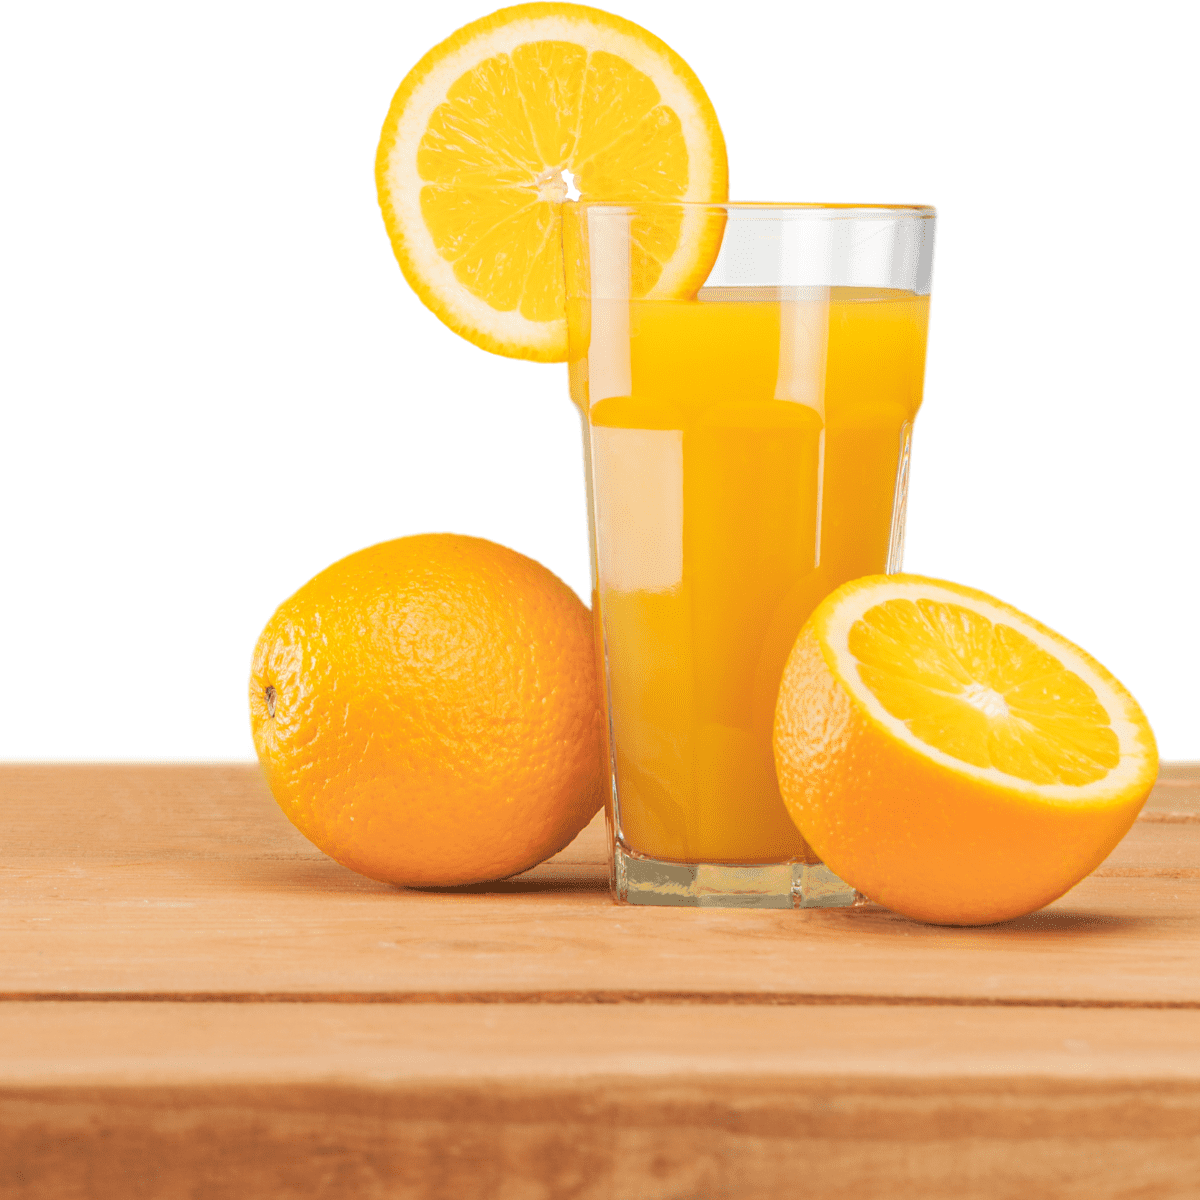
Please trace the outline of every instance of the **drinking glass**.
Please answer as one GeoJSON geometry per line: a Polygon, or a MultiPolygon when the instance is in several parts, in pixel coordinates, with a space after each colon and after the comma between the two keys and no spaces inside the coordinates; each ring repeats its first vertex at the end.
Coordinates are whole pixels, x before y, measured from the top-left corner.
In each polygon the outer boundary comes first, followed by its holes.
{"type": "Polygon", "coordinates": [[[580,203],[563,206],[571,394],[583,417],[597,645],[603,685],[611,782],[606,804],[613,893],[618,902],[687,906],[828,907],[854,904],[862,899],[818,860],[788,816],[777,786],[772,746],[774,711],[784,666],[805,618],[827,593],[849,579],[901,569],[912,426],[922,395],[935,217],[930,207],[893,205],[580,203]]]}

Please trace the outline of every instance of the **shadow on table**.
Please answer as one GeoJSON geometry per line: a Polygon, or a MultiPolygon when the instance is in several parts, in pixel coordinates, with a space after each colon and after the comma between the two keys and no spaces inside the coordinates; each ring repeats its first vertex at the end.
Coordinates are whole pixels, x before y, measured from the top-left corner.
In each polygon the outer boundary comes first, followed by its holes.
{"type": "Polygon", "coordinates": [[[427,887],[406,889],[428,894],[463,895],[489,895],[555,893],[578,894],[608,894],[608,880],[591,877],[569,878],[527,878],[517,877],[511,879],[451,887],[427,887]]]}
{"type": "Polygon", "coordinates": [[[823,910],[820,915],[823,922],[845,923],[847,935],[855,928],[879,933],[889,930],[911,936],[975,938],[992,943],[1012,938],[1053,938],[1057,940],[1161,932],[1162,918],[1138,914],[1126,914],[1100,911],[1043,909],[1018,918],[987,925],[962,926],[928,924],[905,917],[873,903],[861,908],[823,910]]]}
{"type": "Polygon", "coordinates": [[[203,864],[205,876],[233,874],[239,884],[258,890],[349,895],[379,892],[460,895],[511,895],[552,893],[573,894],[608,894],[607,865],[588,863],[543,864],[510,879],[449,887],[405,887],[369,879],[323,855],[269,858],[232,864],[203,864]]]}

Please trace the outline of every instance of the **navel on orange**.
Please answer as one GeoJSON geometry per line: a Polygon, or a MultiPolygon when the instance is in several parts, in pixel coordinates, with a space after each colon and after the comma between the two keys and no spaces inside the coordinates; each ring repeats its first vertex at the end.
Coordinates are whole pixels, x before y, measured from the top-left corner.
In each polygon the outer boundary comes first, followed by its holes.
{"type": "Polygon", "coordinates": [[[250,686],[251,721],[256,750],[274,796],[289,819],[322,850],[353,870],[379,880],[408,885],[457,885],[502,878],[534,865],[566,845],[599,809],[603,794],[601,714],[590,613],[570,589],[544,567],[516,552],[482,539],[442,534],[401,538],[357,552],[327,568],[281,605],[265,627],[255,651],[250,686]]]}
{"type": "Polygon", "coordinates": [[[834,872],[866,896],[904,915],[935,923],[979,925],[1027,913],[1061,896],[1103,861],[1132,824],[1157,776],[1157,753],[1151,729],[1136,701],[1107,670],[1068,640],[1010,606],[971,588],[916,576],[871,576],[844,585],[825,599],[806,622],[788,661],[779,695],[774,735],[777,772],[783,798],[802,835],[834,872]]]}
{"type": "MultiPolygon", "coordinates": [[[[375,167],[379,198],[389,236],[405,276],[424,303],[453,330],[486,349],[511,357],[563,362],[567,355],[560,207],[574,184],[583,200],[724,202],[728,195],[725,145],[713,107],[690,67],[662,41],[631,22],[594,8],[565,3],[530,3],[501,10],[461,29],[426,54],[399,85],[383,128],[375,167]]],[[[721,232],[708,213],[652,207],[634,224],[634,247],[644,294],[669,298],[699,286],[716,257],[721,232]]]]}

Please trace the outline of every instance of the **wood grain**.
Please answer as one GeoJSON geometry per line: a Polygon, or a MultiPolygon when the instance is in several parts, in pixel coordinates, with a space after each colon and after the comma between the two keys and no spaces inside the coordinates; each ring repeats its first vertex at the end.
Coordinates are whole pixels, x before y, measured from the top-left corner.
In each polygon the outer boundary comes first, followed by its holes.
{"type": "Polygon", "coordinates": [[[801,913],[624,909],[612,905],[605,891],[549,886],[528,891],[426,895],[378,889],[324,870],[323,864],[226,867],[215,862],[203,870],[153,864],[46,871],[35,876],[9,870],[4,884],[2,993],[14,997],[103,994],[224,996],[281,995],[502,999],[718,996],[780,1002],[855,997],[987,1003],[1200,1004],[1200,882],[1146,877],[1092,879],[1046,911],[1003,925],[979,929],[942,929],[914,924],[880,909],[801,913]]]}
{"type": "Polygon", "coordinates": [[[4,957],[0,994],[12,998],[68,996],[322,997],[563,1000],[674,997],[793,1003],[860,998],[917,1002],[1200,1005],[1200,826],[1142,821],[1100,870],[1055,905],[1017,921],[978,930],[920,926],[880,909],[783,912],[656,910],[612,906],[607,893],[601,828],[593,826],[559,857],[511,882],[447,892],[405,891],[357,877],[317,852],[284,820],[252,768],[4,768],[5,820],[11,836],[0,881],[4,957]]]}
{"type": "Polygon", "coordinates": [[[899,1009],[856,1006],[805,1009],[627,1007],[253,1005],[85,1004],[0,1005],[0,1040],[9,1048],[0,1095],[0,1192],[7,1197],[175,1196],[572,1197],[581,1200],[755,1200],[797,1189],[812,1197],[1062,1197],[1195,1196],[1200,1179],[1200,1013],[899,1009]]]}
{"type": "Polygon", "coordinates": [[[554,860],[506,883],[439,893],[389,888],[354,875],[321,855],[286,822],[252,766],[0,766],[0,1196],[16,1200],[300,1197],[524,1200],[756,1200],[801,1190],[807,1197],[1087,1198],[1200,1196],[1200,764],[1165,766],[1141,820],[1100,869],[1055,905],[1020,921],[973,931],[920,926],[879,909],[779,913],[618,908],[608,898],[602,825],[594,824],[554,860]]]}

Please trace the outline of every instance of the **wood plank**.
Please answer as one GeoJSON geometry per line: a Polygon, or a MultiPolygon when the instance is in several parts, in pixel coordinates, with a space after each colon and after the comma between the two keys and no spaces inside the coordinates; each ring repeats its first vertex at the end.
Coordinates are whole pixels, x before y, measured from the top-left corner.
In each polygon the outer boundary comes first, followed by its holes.
{"type": "Polygon", "coordinates": [[[11,1198],[338,1196],[447,1200],[451,1197],[571,1197],[577,1200],[756,1200],[799,1189],[809,1197],[1022,1198],[1193,1197],[1200,1186],[1200,1012],[851,1007],[796,1009],[703,1005],[577,1006],[87,1003],[0,1004],[0,1193],[11,1198]]]}
{"type": "Polygon", "coordinates": [[[511,884],[465,894],[403,892],[372,884],[324,862],[212,863],[79,865],[43,863],[36,873],[6,868],[0,913],[4,952],[0,991],[7,996],[93,993],[229,995],[268,994],[427,996],[537,995],[602,998],[697,994],[751,996],[774,1003],[852,996],[971,1002],[1200,1004],[1200,881],[1156,878],[1092,878],[1045,911],[994,928],[954,929],[918,925],[880,909],[787,912],[665,910],[614,907],[602,886],[511,884]]]}
{"type": "Polygon", "coordinates": [[[1139,820],[1094,874],[1096,878],[1147,876],[1163,878],[1200,880],[1200,821],[1173,821],[1139,820]]]}
{"type": "Polygon", "coordinates": [[[1200,822],[1200,763],[1161,763],[1158,779],[1143,811],[1142,818],[1147,820],[1186,821],[1200,822]]]}
{"type": "Polygon", "coordinates": [[[802,1185],[808,1196],[962,1197],[1193,1197],[1200,1183],[1200,765],[1166,767],[1142,820],[1094,876],[1046,911],[993,929],[952,930],[916,925],[879,909],[798,913],[619,909],[607,897],[603,829],[595,824],[561,855],[515,881],[448,892],[412,892],[371,883],[328,861],[287,824],[252,767],[0,767],[0,815],[8,829],[0,878],[0,1192],[4,1197],[354,1197],[568,1196],[586,1200],[752,1200],[802,1185]]]}
{"type": "Polygon", "coordinates": [[[9,998],[64,995],[325,996],[599,999],[688,996],[794,1004],[881,996],[909,1002],[1200,1005],[1200,881],[1194,876],[1200,827],[1187,823],[1142,824],[1102,869],[1050,909],[1001,926],[963,931],[917,925],[879,909],[803,913],[657,910],[615,907],[607,896],[601,834],[594,828],[556,859],[515,881],[443,894],[393,889],[356,876],[316,852],[286,823],[252,771],[241,768],[4,768],[4,804],[15,832],[0,875],[0,926],[4,951],[0,994],[9,998]]]}
{"type": "Polygon", "coordinates": [[[174,765],[144,764],[38,764],[0,764],[0,818],[4,823],[3,859],[60,859],[74,861],[136,862],[146,860],[261,858],[301,858],[321,860],[325,857],[289,823],[271,796],[256,764],[174,765]]]}

